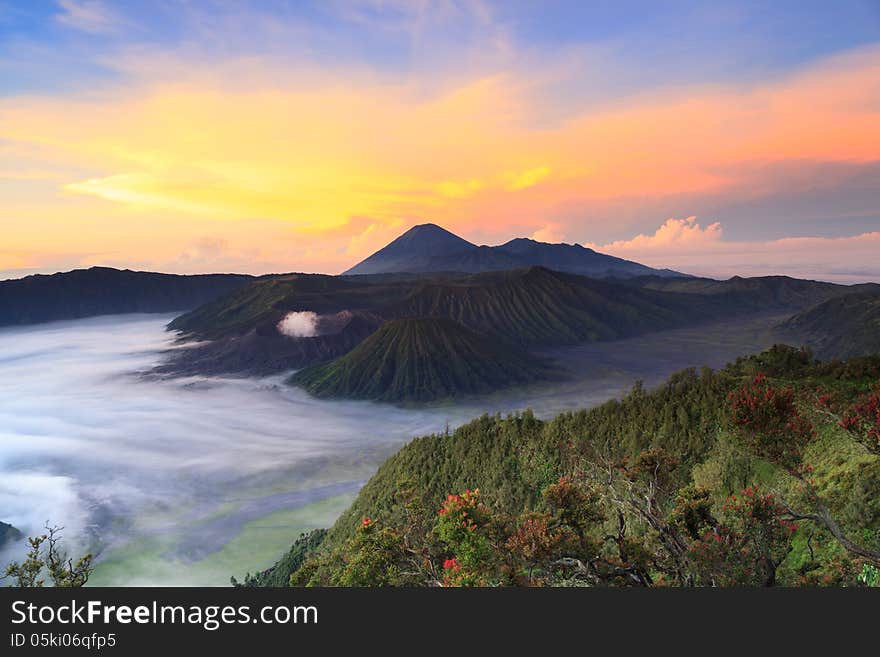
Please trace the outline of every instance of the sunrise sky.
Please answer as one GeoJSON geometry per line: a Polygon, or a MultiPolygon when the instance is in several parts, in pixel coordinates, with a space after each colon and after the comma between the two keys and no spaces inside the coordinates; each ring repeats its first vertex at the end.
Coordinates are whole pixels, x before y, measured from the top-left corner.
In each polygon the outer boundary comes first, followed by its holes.
{"type": "Polygon", "coordinates": [[[0,278],[99,265],[177,272],[340,272],[417,223],[436,222],[476,243],[496,244],[518,236],[578,243],[652,265],[718,277],[778,273],[845,282],[880,280],[880,0],[685,2],[671,1],[472,2],[448,0],[198,1],[0,0],[0,278]]]}

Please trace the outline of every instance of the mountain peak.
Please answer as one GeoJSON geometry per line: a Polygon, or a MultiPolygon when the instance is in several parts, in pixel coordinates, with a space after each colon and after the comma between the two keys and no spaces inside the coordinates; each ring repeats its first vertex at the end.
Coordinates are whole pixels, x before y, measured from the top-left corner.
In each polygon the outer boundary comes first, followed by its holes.
{"type": "Polygon", "coordinates": [[[429,223],[418,224],[414,226],[403,234],[411,233],[438,232],[453,235],[455,235],[450,231],[436,224],[428,222],[429,223]]]}
{"type": "Polygon", "coordinates": [[[677,272],[658,270],[630,261],[597,252],[577,244],[551,244],[524,237],[513,239],[500,246],[477,246],[432,223],[415,225],[389,244],[349,270],[344,274],[371,274],[405,272],[413,273],[434,272],[453,272],[472,273],[508,270],[537,265],[553,270],[597,277],[626,277],[650,275],[665,276],[680,276],[677,272]]]}
{"type": "Polygon", "coordinates": [[[475,245],[436,224],[426,223],[414,226],[383,248],[345,272],[346,275],[400,272],[415,272],[424,270],[422,263],[427,259],[458,254],[477,249],[475,245]]]}

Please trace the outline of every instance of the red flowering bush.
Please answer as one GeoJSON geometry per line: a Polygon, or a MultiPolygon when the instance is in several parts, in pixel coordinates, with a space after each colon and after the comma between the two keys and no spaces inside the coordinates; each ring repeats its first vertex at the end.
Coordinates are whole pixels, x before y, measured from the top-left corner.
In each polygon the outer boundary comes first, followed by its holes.
{"type": "Polygon", "coordinates": [[[854,436],[871,453],[880,455],[880,384],[878,384],[872,392],[866,395],[846,411],[841,421],[840,425],[854,436]]]}
{"type": "Polygon", "coordinates": [[[480,502],[479,489],[466,491],[460,495],[450,494],[438,512],[438,518],[433,530],[453,556],[444,562],[443,582],[447,585],[466,586],[476,586],[489,584],[489,566],[493,552],[492,547],[484,531],[492,516],[490,509],[480,502]]]}
{"type": "Polygon", "coordinates": [[[745,489],[740,496],[731,496],[723,508],[723,518],[716,526],[706,528],[701,536],[691,544],[688,555],[701,584],[717,586],[769,586],[775,583],[776,570],[791,548],[791,538],[798,525],[785,519],[785,511],[772,494],[762,492],[755,487],[745,489]]]}
{"type": "Polygon", "coordinates": [[[730,394],[730,410],[732,423],[737,428],[747,447],[756,454],[777,464],[794,474],[800,475],[801,461],[805,447],[816,435],[810,422],[799,413],[794,392],[791,388],[777,388],[769,384],[765,377],[759,373],[751,382],[730,394]]]}

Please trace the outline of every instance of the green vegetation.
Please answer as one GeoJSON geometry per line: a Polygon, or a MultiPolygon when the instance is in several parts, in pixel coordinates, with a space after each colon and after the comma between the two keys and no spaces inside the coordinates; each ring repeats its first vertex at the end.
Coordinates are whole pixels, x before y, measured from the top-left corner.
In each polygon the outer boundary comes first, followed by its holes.
{"type": "Polygon", "coordinates": [[[638,385],[625,398],[542,422],[528,412],[510,417],[484,416],[450,433],[415,439],[385,462],[302,565],[290,574],[293,585],[849,585],[872,584],[880,559],[880,393],[880,355],[829,363],[816,362],[808,351],[779,346],[719,370],[684,370],[650,393],[638,385]]]}
{"type": "Polygon", "coordinates": [[[327,529],[319,528],[300,535],[291,548],[280,560],[271,567],[254,575],[247,574],[243,582],[239,583],[234,576],[230,579],[233,586],[256,587],[285,587],[289,585],[290,574],[300,568],[304,563],[307,557],[321,545],[327,533],[327,529]]]}
{"type": "Polygon", "coordinates": [[[552,374],[552,370],[541,362],[503,344],[472,331],[451,320],[440,318],[418,318],[389,321],[348,354],[328,364],[309,367],[294,374],[289,380],[319,397],[344,397],[395,402],[404,401],[431,401],[464,395],[484,393],[510,386],[530,383],[544,379],[552,374]]]}
{"type": "Polygon", "coordinates": [[[14,586],[30,588],[44,586],[46,574],[54,587],[81,587],[86,584],[92,572],[92,554],[87,554],[75,560],[69,557],[60,545],[62,528],[47,525],[45,534],[28,538],[29,548],[25,562],[13,562],[7,566],[3,579],[13,579],[14,586]]]}
{"type": "Polygon", "coordinates": [[[172,536],[158,535],[134,540],[117,548],[102,552],[89,582],[90,586],[149,585],[163,584],[179,586],[217,586],[229,581],[230,574],[246,582],[253,577],[244,571],[243,563],[262,569],[269,569],[290,547],[290,538],[326,526],[351,504],[354,495],[346,493],[328,498],[300,507],[275,511],[247,522],[235,536],[216,551],[205,554],[194,555],[181,553],[180,544],[172,536]]]}

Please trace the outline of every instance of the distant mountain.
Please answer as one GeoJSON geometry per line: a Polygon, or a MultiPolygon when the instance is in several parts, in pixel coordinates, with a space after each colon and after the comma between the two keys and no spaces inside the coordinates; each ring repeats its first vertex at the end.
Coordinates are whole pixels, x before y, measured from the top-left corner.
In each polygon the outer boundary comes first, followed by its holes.
{"type": "Polygon", "coordinates": [[[433,258],[444,257],[468,252],[478,248],[473,244],[434,224],[422,224],[412,228],[378,251],[344,273],[344,275],[427,271],[424,265],[433,258]]]}
{"type": "Polygon", "coordinates": [[[389,321],[351,352],[328,364],[312,366],[294,374],[289,382],[302,386],[315,396],[369,399],[390,402],[414,401],[423,402],[489,392],[511,386],[539,381],[551,375],[551,370],[536,359],[518,350],[508,347],[493,337],[479,334],[449,319],[443,318],[410,318],[389,321]]]}
{"type": "Polygon", "coordinates": [[[627,283],[647,289],[669,292],[700,295],[717,299],[727,305],[739,307],[744,311],[752,310],[759,311],[769,310],[804,309],[826,300],[859,292],[880,292],[880,285],[871,283],[847,286],[826,282],[798,279],[785,276],[767,276],[746,278],[735,276],[726,280],[718,280],[703,278],[668,278],[652,277],[632,279],[627,283]]]}
{"type": "Polygon", "coordinates": [[[831,299],[794,316],[782,324],[780,328],[807,343],[818,357],[824,359],[838,358],[842,359],[880,353],[880,293],[869,293],[852,294],[831,299]]]}
{"type": "MultiPolygon", "coordinates": [[[[181,341],[202,341],[185,349],[175,349],[157,371],[162,374],[270,374],[306,368],[293,379],[316,394],[397,401],[432,399],[503,387],[498,350],[521,372],[530,373],[520,361],[525,350],[617,339],[721,319],[767,313],[794,313],[836,297],[875,289],[880,293],[880,286],[846,286],[781,277],[733,278],[725,281],[691,278],[646,277],[599,279],[533,266],[525,268],[469,274],[458,273],[384,274],[337,276],[294,274],[256,280],[173,320],[168,329],[179,331],[181,341]],[[313,313],[317,325],[332,324],[334,329],[294,338],[279,328],[292,314],[313,313]],[[375,379],[389,361],[402,368],[400,380],[375,379]],[[456,350],[476,365],[480,376],[470,372],[455,354],[456,350]],[[399,322],[418,318],[413,327],[399,322]],[[435,344],[436,352],[431,356],[427,345],[435,344]],[[398,342],[407,350],[399,353],[398,342]]],[[[495,257],[499,252],[476,246],[470,258],[495,257]]],[[[509,372],[510,384],[528,379],[509,372]]]]}
{"type": "Polygon", "coordinates": [[[8,543],[20,540],[25,537],[17,528],[7,523],[0,521],[0,550],[8,543]]]}
{"type": "Polygon", "coordinates": [[[269,374],[329,361],[350,351],[386,321],[416,317],[445,318],[512,345],[527,348],[614,339],[749,312],[752,308],[727,303],[723,298],[645,289],[616,281],[595,279],[533,267],[525,269],[468,275],[456,274],[333,276],[301,274],[286,275],[253,282],[173,320],[167,328],[180,332],[180,339],[203,341],[186,349],[174,350],[157,371],[164,374],[269,374]],[[294,339],[281,333],[279,323],[291,312],[311,312],[320,317],[344,313],[349,323],[332,333],[294,339]]]}
{"type": "Polygon", "coordinates": [[[524,265],[541,266],[560,271],[594,277],[613,277],[624,278],[648,275],[679,277],[686,275],[667,269],[656,269],[631,261],[600,253],[577,244],[553,244],[541,242],[526,238],[516,238],[496,248],[499,252],[517,259],[524,265]]]}
{"type": "Polygon", "coordinates": [[[179,275],[132,271],[101,267],[94,267],[49,275],[32,275],[21,279],[0,281],[0,326],[21,325],[110,314],[169,312],[191,309],[256,279],[252,276],[233,274],[179,275]]]}
{"type": "Polygon", "coordinates": [[[515,239],[499,246],[477,246],[434,224],[422,224],[414,227],[383,248],[345,272],[345,275],[354,275],[401,272],[457,272],[474,273],[505,270],[534,266],[541,266],[560,271],[593,277],[674,276],[684,276],[670,270],[658,270],[630,261],[600,253],[576,244],[550,244],[524,238],[515,239]]]}

